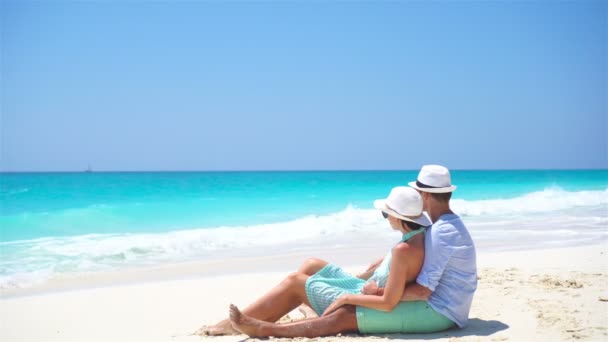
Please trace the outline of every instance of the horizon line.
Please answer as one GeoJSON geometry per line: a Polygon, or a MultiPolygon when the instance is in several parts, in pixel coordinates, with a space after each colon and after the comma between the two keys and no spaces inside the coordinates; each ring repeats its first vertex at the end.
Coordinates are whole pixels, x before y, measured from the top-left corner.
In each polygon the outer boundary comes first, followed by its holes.
{"type": "MultiPolygon", "coordinates": [[[[421,169],[415,169],[258,169],[260,170],[253,169],[233,170],[229,169],[221,170],[212,170],[214,169],[203,170],[199,169],[195,170],[180,170],[176,169],[162,170],[89,170],[32,170],[26,171],[22,170],[14,171],[4,171],[0,170],[0,174],[21,173],[99,173],[228,173],[232,172],[237,173],[241,172],[245,173],[262,172],[376,172],[389,172],[412,171],[418,171],[421,169]]],[[[602,167],[596,168],[503,168],[450,168],[449,171],[583,171],[581,170],[597,171],[608,170],[608,168],[602,167]]]]}

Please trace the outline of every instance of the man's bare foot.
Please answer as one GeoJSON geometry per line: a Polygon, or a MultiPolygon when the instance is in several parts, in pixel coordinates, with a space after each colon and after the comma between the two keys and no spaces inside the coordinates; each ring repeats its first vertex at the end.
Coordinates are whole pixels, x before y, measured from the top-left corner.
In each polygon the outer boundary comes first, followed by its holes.
{"type": "Polygon", "coordinates": [[[317,313],[310,307],[309,306],[305,304],[301,304],[298,308],[298,309],[304,316],[304,317],[309,319],[312,318],[318,317],[317,313]]]}
{"type": "Polygon", "coordinates": [[[229,319],[225,319],[214,325],[210,326],[204,326],[195,332],[194,335],[205,336],[233,335],[240,333],[233,328],[229,319]]]}
{"type": "Polygon", "coordinates": [[[270,335],[265,334],[263,330],[271,324],[267,322],[261,321],[250,317],[240,312],[240,311],[235,305],[231,304],[229,312],[230,321],[233,328],[251,337],[265,337],[270,335]]]}

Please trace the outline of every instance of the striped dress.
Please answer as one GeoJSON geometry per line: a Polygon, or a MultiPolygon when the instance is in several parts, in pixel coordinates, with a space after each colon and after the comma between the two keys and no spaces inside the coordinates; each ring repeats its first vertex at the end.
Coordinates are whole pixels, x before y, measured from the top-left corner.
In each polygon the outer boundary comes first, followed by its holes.
{"type": "MultiPolygon", "coordinates": [[[[392,256],[392,248],[384,258],[382,262],[367,281],[356,277],[348,273],[341,268],[332,264],[328,264],[318,272],[308,278],[305,285],[306,294],[312,308],[318,315],[322,315],[323,313],[336,299],[345,294],[360,294],[366,283],[373,280],[377,283],[379,287],[385,287],[388,278],[392,256]]],[[[402,239],[399,243],[408,241],[412,237],[420,233],[424,233],[425,227],[403,235],[402,239]]]]}

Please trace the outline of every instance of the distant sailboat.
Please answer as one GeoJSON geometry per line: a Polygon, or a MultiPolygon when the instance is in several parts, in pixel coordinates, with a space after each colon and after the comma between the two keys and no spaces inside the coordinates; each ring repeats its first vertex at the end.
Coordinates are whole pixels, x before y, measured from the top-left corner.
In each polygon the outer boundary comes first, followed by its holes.
{"type": "Polygon", "coordinates": [[[86,170],[83,172],[87,173],[91,173],[93,172],[89,163],[88,166],[86,170]]]}

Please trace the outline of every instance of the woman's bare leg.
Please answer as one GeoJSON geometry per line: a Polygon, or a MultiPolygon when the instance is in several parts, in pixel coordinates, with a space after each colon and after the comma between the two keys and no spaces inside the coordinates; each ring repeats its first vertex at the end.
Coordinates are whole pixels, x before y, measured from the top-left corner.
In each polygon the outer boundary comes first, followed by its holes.
{"type": "Polygon", "coordinates": [[[237,330],[251,337],[266,337],[270,336],[281,337],[305,337],[312,338],[322,336],[335,335],[339,333],[358,331],[357,324],[355,307],[351,306],[344,306],[326,316],[289,323],[281,324],[265,322],[251,317],[243,313],[235,306],[231,304],[230,309],[230,319],[233,327],[237,330]]]}
{"type": "MultiPolygon", "coordinates": [[[[306,280],[309,276],[303,273],[295,272],[286,277],[281,283],[243,310],[245,314],[256,319],[269,322],[275,322],[283,316],[302,304],[310,305],[306,296],[305,287],[306,280]]],[[[211,335],[218,335],[231,334],[235,333],[228,319],[221,321],[215,325],[207,328],[204,333],[211,335]]]]}
{"type": "Polygon", "coordinates": [[[266,294],[243,310],[246,315],[253,317],[257,319],[269,322],[275,322],[288,313],[303,303],[309,305],[305,289],[305,283],[309,276],[302,273],[296,272],[289,275],[278,285],[266,294]]]}
{"type": "Polygon", "coordinates": [[[315,258],[311,258],[309,259],[308,259],[302,264],[298,270],[298,272],[303,273],[309,276],[311,276],[315,274],[328,264],[328,262],[321,259],[315,258]]]}

